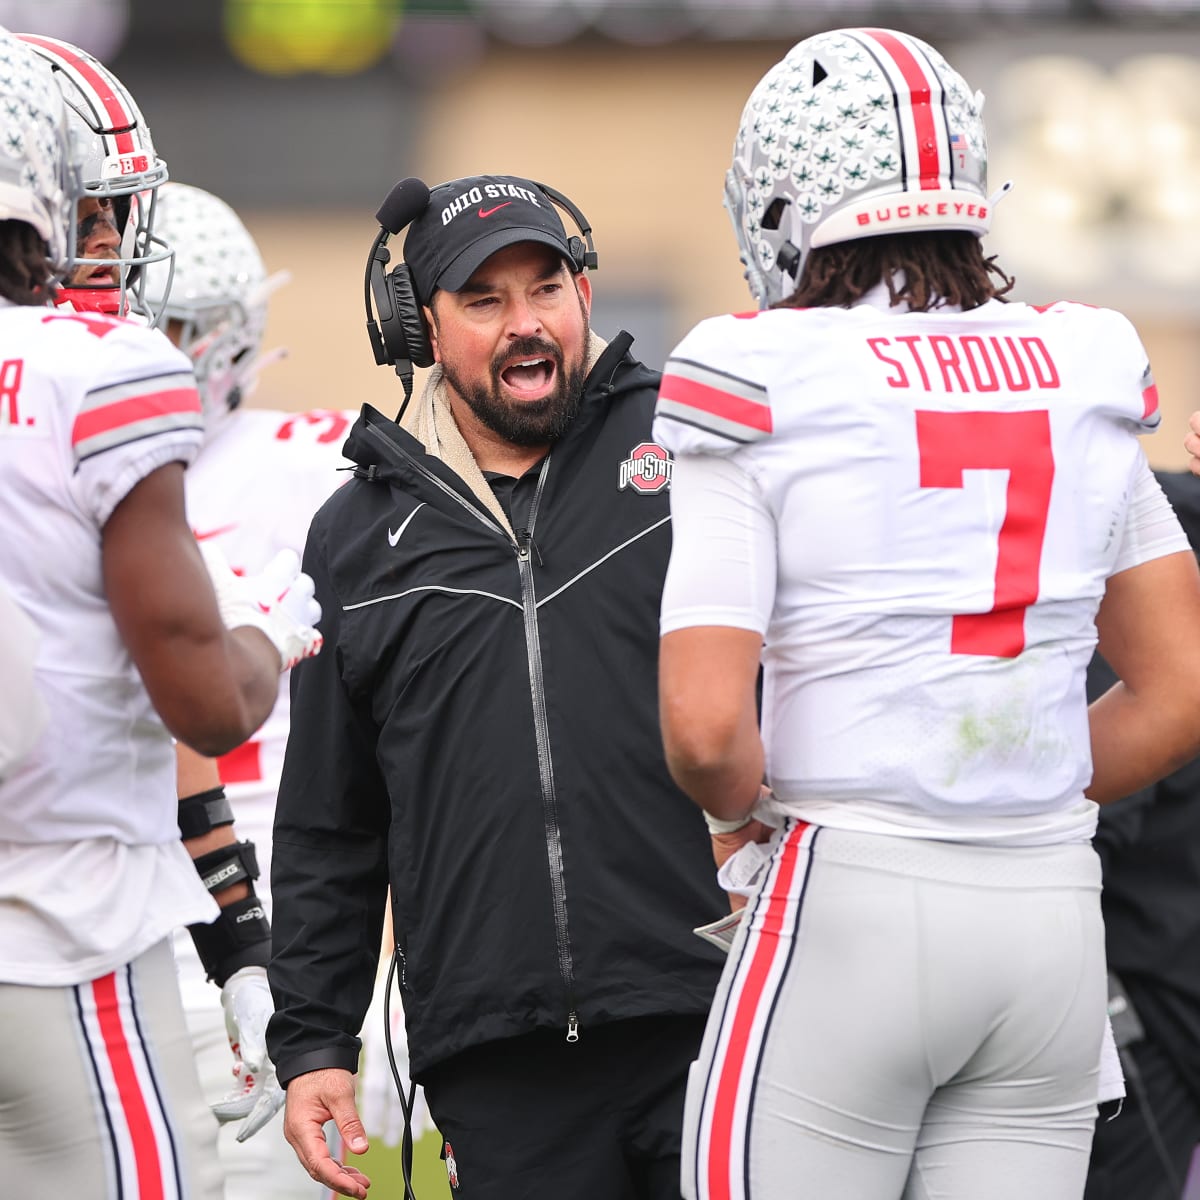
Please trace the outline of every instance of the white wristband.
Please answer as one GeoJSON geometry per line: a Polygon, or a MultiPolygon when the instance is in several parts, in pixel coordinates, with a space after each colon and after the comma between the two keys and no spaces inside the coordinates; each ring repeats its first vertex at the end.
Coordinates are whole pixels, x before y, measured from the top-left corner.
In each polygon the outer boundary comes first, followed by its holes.
{"type": "Polygon", "coordinates": [[[705,822],[711,835],[717,835],[735,832],[747,826],[753,818],[751,812],[736,820],[722,820],[713,816],[705,810],[702,810],[705,822]]]}

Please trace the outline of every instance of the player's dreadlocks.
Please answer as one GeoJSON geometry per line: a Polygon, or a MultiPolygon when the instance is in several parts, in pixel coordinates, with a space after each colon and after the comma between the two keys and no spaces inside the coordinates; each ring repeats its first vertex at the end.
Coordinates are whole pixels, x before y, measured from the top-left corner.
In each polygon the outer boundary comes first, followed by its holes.
{"type": "Polygon", "coordinates": [[[1013,287],[1013,281],[996,263],[994,257],[984,258],[979,238],[970,232],[930,231],[862,238],[810,250],[793,295],[771,307],[850,307],[882,280],[887,283],[892,304],[904,300],[913,311],[927,311],[939,304],[958,306],[965,310],[975,309],[990,299],[1003,297],[1013,287]]]}
{"type": "Polygon", "coordinates": [[[46,302],[50,273],[45,242],[29,223],[18,220],[2,220],[0,224],[0,295],[18,305],[40,305],[46,302]]]}

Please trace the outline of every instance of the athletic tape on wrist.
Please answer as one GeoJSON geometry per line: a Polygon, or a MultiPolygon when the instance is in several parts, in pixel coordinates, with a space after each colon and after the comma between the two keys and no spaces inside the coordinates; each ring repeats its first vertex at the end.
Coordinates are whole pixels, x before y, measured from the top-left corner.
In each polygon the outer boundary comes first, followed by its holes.
{"type": "Polygon", "coordinates": [[[222,785],[180,799],[178,803],[178,821],[181,837],[185,840],[205,835],[215,828],[234,823],[234,815],[222,785]]]}
{"type": "Polygon", "coordinates": [[[248,882],[253,893],[253,883],[260,875],[254,843],[248,840],[220,847],[193,860],[204,886],[211,893],[218,893],[240,882],[248,882]]]}
{"type": "Polygon", "coordinates": [[[705,821],[709,831],[714,836],[738,831],[748,825],[753,818],[750,813],[736,820],[722,820],[713,816],[705,810],[702,810],[705,821]]]}
{"type": "Polygon", "coordinates": [[[217,919],[209,924],[196,924],[188,926],[198,955],[209,979],[221,987],[237,971],[247,966],[266,966],[270,960],[271,937],[270,925],[258,897],[253,895],[222,908],[217,919]]]}

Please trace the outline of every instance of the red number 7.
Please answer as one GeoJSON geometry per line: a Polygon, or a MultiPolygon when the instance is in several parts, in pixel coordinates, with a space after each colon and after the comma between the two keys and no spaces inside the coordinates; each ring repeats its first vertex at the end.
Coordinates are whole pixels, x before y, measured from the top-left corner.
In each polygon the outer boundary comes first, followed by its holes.
{"type": "Polygon", "coordinates": [[[955,615],[952,622],[951,653],[1015,658],[1024,649],[1024,613],[1038,596],[1041,556],[1054,471],[1048,411],[1043,410],[1016,412],[942,412],[918,410],[915,415],[920,461],[920,486],[925,487],[962,488],[964,469],[1007,469],[1009,473],[1005,516],[999,532],[993,607],[987,612],[955,615]]]}

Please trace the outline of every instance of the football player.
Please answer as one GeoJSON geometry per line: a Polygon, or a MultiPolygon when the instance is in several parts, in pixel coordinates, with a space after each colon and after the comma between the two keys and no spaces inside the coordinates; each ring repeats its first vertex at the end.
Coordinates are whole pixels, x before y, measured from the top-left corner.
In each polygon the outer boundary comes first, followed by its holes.
{"type": "Polygon", "coordinates": [[[159,333],[105,314],[52,308],[56,283],[78,269],[68,250],[83,190],[62,93],[50,65],[27,44],[0,31],[0,417],[0,582],[37,628],[36,681],[49,713],[47,731],[0,787],[0,1022],[7,1034],[0,1074],[0,1154],[8,1186],[20,1195],[218,1197],[223,1194],[212,1119],[199,1088],[176,983],[168,934],[182,923],[203,927],[210,974],[233,970],[264,922],[244,866],[253,856],[212,809],[192,813],[187,848],[181,842],[174,781],[174,738],[210,756],[233,748],[263,723],[276,699],[280,670],[320,649],[311,584],[292,555],[276,559],[259,575],[242,577],[200,551],[184,516],[183,471],[201,445],[203,419],[191,363],[159,333]]]}
{"type": "Polygon", "coordinates": [[[754,88],[738,129],[725,195],[758,313],[710,318],[685,337],[665,367],[654,431],[676,458],[672,495],[673,551],[662,603],[661,686],[663,732],[672,772],[726,838],[744,827],[747,845],[725,864],[725,881],[748,899],[688,1089],[684,1195],[711,1198],[817,1196],[1065,1200],[1082,1195],[1102,1076],[1106,997],[1099,861],[1091,845],[1098,808],[1191,758],[1200,744],[1200,572],[1137,440],[1159,423],[1157,394],[1140,338],[1121,314],[1062,301],[1039,307],[1003,300],[1012,283],[981,247],[997,196],[987,190],[983,100],[931,45],[897,31],[847,28],[801,41],[754,88]],[[1087,708],[1083,675],[1097,641],[1124,683],[1087,708]]]}

